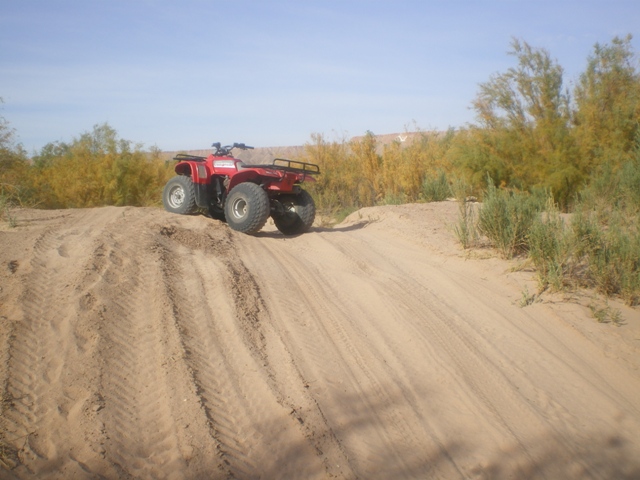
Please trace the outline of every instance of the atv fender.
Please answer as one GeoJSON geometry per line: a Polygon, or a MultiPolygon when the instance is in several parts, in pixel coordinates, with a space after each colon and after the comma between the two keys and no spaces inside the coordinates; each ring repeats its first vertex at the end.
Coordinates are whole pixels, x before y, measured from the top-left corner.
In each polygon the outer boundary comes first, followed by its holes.
{"type": "Polygon", "coordinates": [[[229,192],[237,185],[241,183],[248,182],[257,183],[251,181],[259,177],[258,173],[252,170],[248,170],[246,171],[240,172],[231,177],[227,190],[229,192]]]}
{"type": "Polygon", "coordinates": [[[204,164],[189,161],[178,164],[175,169],[176,174],[188,176],[192,178],[195,194],[195,200],[198,207],[203,208],[209,208],[209,202],[212,192],[210,181],[210,176],[204,164]]]}

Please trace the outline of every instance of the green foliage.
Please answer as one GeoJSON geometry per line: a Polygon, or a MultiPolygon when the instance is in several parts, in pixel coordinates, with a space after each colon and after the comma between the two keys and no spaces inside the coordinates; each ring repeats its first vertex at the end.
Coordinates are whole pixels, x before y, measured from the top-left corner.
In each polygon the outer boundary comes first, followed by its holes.
{"type": "Polygon", "coordinates": [[[600,223],[607,224],[615,211],[623,212],[622,219],[632,224],[640,217],[640,140],[633,152],[633,157],[627,161],[620,167],[616,169],[610,164],[605,164],[597,167],[594,171],[588,186],[581,191],[579,196],[580,202],[580,210],[593,212],[600,223]]]}
{"type": "Polygon", "coordinates": [[[408,203],[406,195],[404,193],[392,194],[394,193],[389,193],[379,202],[383,205],[399,205],[408,203]]]}
{"type": "Polygon", "coordinates": [[[496,188],[493,182],[489,179],[482,206],[479,212],[478,225],[480,233],[486,236],[493,246],[497,248],[505,258],[511,258],[518,254],[526,252],[528,248],[527,237],[536,216],[541,210],[540,202],[538,198],[521,193],[507,191],[496,188]]]}
{"type": "Polygon", "coordinates": [[[600,323],[612,323],[618,326],[624,325],[623,323],[620,310],[612,309],[609,305],[607,301],[604,306],[599,305],[595,303],[591,303],[589,306],[593,317],[600,323]]]}
{"type": "Polygon", "coordinates": [[[445,200],[451,196],[451,186],[450,186],[445,172],[441,170],[437,176],[437,177],[426,176],[423,182],[422,191],[422,198],[428,202],[437,202],[445,200]]]}
{"type": "Polygon", "coordinates": [[[567,203],[580,184],[581,176],[575,165],[575,148],[570,129],[569,95],[563,90],[562,69],[550,56],[546,50],[533,48],[525,42],[513,40],[510,54],[516,57],[517,65],[481,84],[479,93],[473,104],[479,125],[471,127],[459,145],[458,165],[477,183],[489,174],[499,186],[523,190],[535,188],[551,189],[563,204],[567,203]]]}
{"type": "Polygon", "coordinates": [[[467,183],[460,179],[456,179],[451,188],[452,192],[458,203],[459,209],[458,221],[454,226],[454,233],[465,250],[476,245],[478,238],[478,232],[475,205],[470,199],[472,191],[471,186],[467,183]]]}
{"type": "Polygon", "coordinates": [[[484,186],[484,179],[489,175],[501,187],[529,190],[538,188],[550,190],[561,207],[566,210],[574,200],[576,194],[593,173],[607,166],[615,171],[631,158],[640,126],[640,76],[637,58],[631,47],[631,35],[623,39],[616,37],[610,45],[596,45],[593,54],[588,60],[587,68],[574,90],[575,102],[571,102],[571,94],[563,89],[563,71],[546,50],[533,48],[524,42],[513,40],[511,54],[517,59],[517,65],[483,83],[473,104],[478,123],[465,131],[456,139],[455,164],[476,187],[484,186]]]}
{"type": "Polygon", "coordinates": [[[527,235],[529,254],[536,268],[540,290],[550,287],[554,290],[562,290],[570,279],[571,267],[571,253],[573,249],[573,245],[570,231],[565,228],[565,224],[552,198],[549,198],[544,214],[536,216],[527,235]]]}
{"type": "Polygon", "coordinates": [[[606,295],[619,295],[630,305],[637,305],[640,294],[640,233],[632,231],[621,226],[618,222],[610,224],[608,230],[600,230],[598,234],[592,237],[587,252],[589,271],[594,282],[597,290],[606,295]]]}
{"type": "Polygon", "coordinates": [[[627,304],[636,305],[640,300],[640,149],[636,148],[633,157],[615,172],[610,167],[604,166],[594,172],[595,178],[580,196],[581,202],[575,215],[573,226],[576,238],[579,243],[578,251],[586,263],[590,281],[597,290],[607,295],[620,295],[627,304]]]}
{"type": "Polygon", "coordinates": [[[521,293],[521,297],[518,303],[518,305],[522,308],[523,308],[530,305],[534,303],[536,299],[536,294],[530,294],[527,286],[525,286],[525,287],[521,293]]]}
{"type": "Polygon", "coordinates": [[[632,49],[631,38],[629,34],[626,38],[615,37],[611,44],[595,45],[593,54],[589,57],[586,71],[581,76],[575,90],[576,111],[574,115],[575,135],[579,148],[580,167],[583,172],[589,175],[604,164],[618,166],[631,158],[635,141],[639,132],[640,108],[640,75],[637,69],[638,62],[632,49]]]}

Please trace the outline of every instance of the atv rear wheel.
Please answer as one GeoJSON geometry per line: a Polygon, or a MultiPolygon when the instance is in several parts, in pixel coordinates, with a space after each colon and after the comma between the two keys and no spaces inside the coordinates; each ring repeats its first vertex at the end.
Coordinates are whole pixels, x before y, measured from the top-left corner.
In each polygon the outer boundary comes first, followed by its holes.
{"type": "Polygon", "coordinates": [[[250,234],[258,232],[265,225],[270,213],[270,205],[268,196],[265,190],[258,185],[249,182],[245,182],[237,185],[233,188],[227,197],[225,204],[225,215],[228,225],[233,229],[240,232],[250,234]]]}
{"type": "Polygon", "coordinates": [[[303,189],[296,195],[289,194],[281,195],[278,199],[283,209],[277,213],[273,215],[274,222],[279,231],[286,235],[295,235],[304,233],[309,231],[315,219],[316,210],[314,201],[311,195],[303,189]]]}
{"type": "Polygon", "coordinates": [[[191,177],[179,175],[169,180],[165,186],[163,192],[163,204],[165,209],[171,213],[184,214],[194,214],[198,209],[195,198],[195,191],[191,177]]]}

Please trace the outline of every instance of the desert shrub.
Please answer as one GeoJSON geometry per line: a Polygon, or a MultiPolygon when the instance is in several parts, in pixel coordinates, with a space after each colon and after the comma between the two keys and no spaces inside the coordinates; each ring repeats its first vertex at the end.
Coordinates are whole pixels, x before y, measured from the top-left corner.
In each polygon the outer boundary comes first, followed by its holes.
{"type": "Polygon", "coordinates": [[[381,166],[382,160],[377,151],[377,140],[375,136],[371,131],[367,131],[364,137],[360,140],[353,140],[348,143],[350,157],[349,161],[353,167],[356,167],[360,174],[357,183],[357,203],[363,206],[370,206],[375,204],[377,196],[380,190],[380,184],[381,166]]]}
{"type": "Polygon", "coordinates": [[[607,296],[618,295],[629,305],[636,305],[640,298],[640,234],[637,229],[633,230],[625,227],[623,222],[614,218],[606,228],[597,229],[592,227],[589,235],[585,237],[583,249],[588,267],[589,277],[596,289],[607,296]]]}
{"type": "Polygon", "coordinates": [[[9,198],[3,194],[0,194],[0,220],[4,220],[8,222],[11,227],[15,226],[15,217],[12,216],[10,208],[11,204],[9,198]]]}
{"type": "Polygon", "coordinates": [[[602,165],[595,170],[590,183],[581,193],[572,225],[578,253],[586,264],[590,283],[599,291],[607,295],[620,295],[627,304],[636,305],[640,300],[640,144],[637,139],[634,156],[617,169],[610,165],[602,165]]]}
{"type": "MultiPolygon", "coordinates": [[[[620,192],[619,197],[618,205],[625,214],[627,218],[637,220],[640,215],[640,131],[636,141],[635,156],[629,161],[625,162],[620,170],[618,186],[620,192]]],[[[637,225],[637,221],[633,222],[637,225]]]]}
{"type": "Polygon", "coordinates": [[[540,290],[550,287],[555,290],[561,290],[570,280],[571,272],[574,265],[572,255],[573,246],[571,230],[565,228],[565,224],[552,197],[547,201],[547,207],[543,213],[535,217],[527,235],[528,239],[529,255],[536,268],[540,290]]]}
{"type": "Polygon", "coordinates": [[[478,231],[476,215],[476,207],[475,202],[471,201],[472,188],[468,183],[461,179],[456,179],[453,183],[451,189],[454,196],[458,204],[459,210],[457,222],[453,227],[454,234],[465,250],[476,244],[478,239],[478,231]]]}
{"type": "Polygon", "coordinates": [[[497,189],[490,179],[485,193],[482,206],[479,212],[478,221],[479,232],[487,237],[493,246],[497,248],[505,258],[511,258],[518,254],[526,252],[528,247],[527,238],[530,229],[536,216],[541,210],[540,201],[537,197],[523,193],[497,189]]]}
{"type": "Polygon", "coordinates": [[[430,201],[437,201],[445,199],[450,195],[450,188],[447,181],[447,175],[451,170],[451,161],[449,157],[457,132],[450,130],[446,132],[414,132],[410,140],[404,144],[397,140],[383,147],[381,158],[381,172],[378,196],[384,203],[430,201]]]}
{"type": "Polygon", "coordinates": [[[407,203],[407,197],[402,191],[397,193],[390,193],[386,195],[381,199],[380,204],[385,205],[401,205],[407,203]]]}
{"type": "Polygon", "coordinates": [[[436,202],[445,200],[451,196],[451,187],[447,179],[446,173],[441,169],[436,177],[429,176],[425,177],[422,187],[422,198],[428,202],[436,202]]]}
{"type": "Polygon", "coordinates": [[[610,164],[604,164],[595,170],[588,185],[580,192],[578,210],[594,212],[600,221],[606,224],[614,212],[624,212],[624,217],[631,221],[627,223],[635,223],[636,218],[640,213],[640,148],[635,158],[626,162],[620,167],[616,169],[610,164]]]}

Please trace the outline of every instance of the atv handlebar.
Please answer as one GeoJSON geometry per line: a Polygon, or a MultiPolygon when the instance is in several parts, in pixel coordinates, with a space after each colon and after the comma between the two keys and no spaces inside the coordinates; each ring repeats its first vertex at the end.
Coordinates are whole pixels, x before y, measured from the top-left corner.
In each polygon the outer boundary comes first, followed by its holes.
{"type": "Polygon", "coordinates": [[[232,145],[221,146],[221,142],[216,142],[211,145],[214,150],[213,154],[224,155],[229,155],[232,149],[237,148],[243,150],[254,149],[254,147],[246,145],[243,143],[235,143],[232,145]]]}
{"type": "Polygon", "coordinates": [[[233,146],[233,148],[246,149],[255,149],[253,148],[255,147],[246,145],[243,143],[234,143],[233,146]]]}

